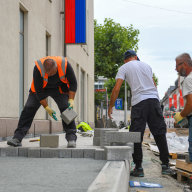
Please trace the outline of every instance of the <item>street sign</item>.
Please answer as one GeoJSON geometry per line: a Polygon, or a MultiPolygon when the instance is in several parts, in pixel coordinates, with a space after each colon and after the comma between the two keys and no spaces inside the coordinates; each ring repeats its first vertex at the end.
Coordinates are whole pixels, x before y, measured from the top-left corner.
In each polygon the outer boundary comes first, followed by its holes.
{"type": "Polygon", "coordinates": [[[106,89],[95,89],[95,92],[106,92],[106,89]]]}
{"type": "Polygon", "coordinates": [[[122,109],[123,107],[123,100],[120,98],[118,98],[115,102],[115,109],[122,109]]]}

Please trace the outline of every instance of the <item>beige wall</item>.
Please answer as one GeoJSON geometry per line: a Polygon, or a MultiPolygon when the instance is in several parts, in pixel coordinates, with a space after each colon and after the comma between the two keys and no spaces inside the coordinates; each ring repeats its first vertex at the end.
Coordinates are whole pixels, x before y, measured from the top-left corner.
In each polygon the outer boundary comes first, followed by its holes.
{"type": "MultiPolygon", "coordinates": [[[[24,101],[26,101],[31,84],[34,64],[34,60],[46,56],[46,33],[50,35],[50,49],[49,51],[50,55],[64,55],[64,15],[60,13],[64,10],[64,0],[52,0],[52,2],[48,0],[0,0],[0,22],[1,26],[0,37],[0,55],[1,61],[0,66],[1,70],[0,81],[0,88],[1,92],[0,97],[1,104],[0,113],[0,118],[19,118],[19,78],[20,74],[19,63],[19,41],[20,19],[20,9],[25,12],[24,45],[25,49],[24,60],[24,101]]],[[[82,69],[85,73],[85,99],[84,97],[85,105],[85,121],[92,123],[94,123],[94,43],[93,8],[93,0],[87,0],[87,45],[67,45],[67,56],[73,67],[76,75],[77,75],[78,85],[80,85],[81,77],[80,72],[82,69]]],[[[81,91],[78,87],[75,103],[75,110],[80,113],[81,91]]],[[[40,119],[44,120],[46,116],[45,110],[41,107],[34,119],[40,119]]],[[[59,117],[59,112],[56,105],[52,99],[49,100],[50,105],[55,109],[59,117]]],[[[77,120],[81,120],[79,117],[77,120]]]]}

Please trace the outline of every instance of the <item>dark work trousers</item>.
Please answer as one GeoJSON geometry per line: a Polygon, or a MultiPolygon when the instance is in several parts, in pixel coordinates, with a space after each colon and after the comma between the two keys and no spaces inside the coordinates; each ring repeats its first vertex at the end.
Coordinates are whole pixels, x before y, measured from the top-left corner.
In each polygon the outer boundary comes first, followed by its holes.
{"type": "Polygon", "coordinates": [[[169,155],[166,137],[166,125],[162,114],[162,110],[158,99],[147,99],[140,102],[132,107],[131,116],[131,123],[130,132],[141,132],[141,143],[134,143],[134,147],[133,160],[136,166],[137,167],[141,167],[142,163],[143,156],[142,149],[142,145],[143,137],[146,125],[147,122],[150,130],[150,131],[154,137],[156,143],[160,153],[160,159],[162,162],[162,164],[168,164],[169,162],[169,155]]]}
{"type": "MultiPolygon", "coordinates": [[[[12,138],[16,138],[20,140],[21,141],[25,136],[30,128],[35,115],[37,111],[41,105],[39,101],[34,93],[30,93],[27,101],[22,112],[19,120],[17,129],[15,130],[14,137],[12,138]]],[[[68,107],[68,95],[66,94],[57,94],[53,95],[48,95],[52,97],[57,104],[58,107],[61,113],[68,107]]],[[[77,139],[76,132],[76,128],[75,123],[73,120],[68,126],[62,119],[62,122],[63,128],[66,133],[66,139],[67,141],[71,140],[75,140],[77,139]]]]}

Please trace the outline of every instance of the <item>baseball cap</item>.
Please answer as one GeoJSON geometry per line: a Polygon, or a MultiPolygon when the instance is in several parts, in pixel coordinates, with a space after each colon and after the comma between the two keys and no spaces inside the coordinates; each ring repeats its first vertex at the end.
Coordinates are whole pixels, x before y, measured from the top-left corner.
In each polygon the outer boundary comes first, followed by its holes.
{"type": "Polygon", "coordinates": [[[137,60],[139,60],[140,61],[135,51],[131,50],[127,50],[124,54],[124,60],[128,58],[129,57],[133,56],[137,56],[137,60]]]}

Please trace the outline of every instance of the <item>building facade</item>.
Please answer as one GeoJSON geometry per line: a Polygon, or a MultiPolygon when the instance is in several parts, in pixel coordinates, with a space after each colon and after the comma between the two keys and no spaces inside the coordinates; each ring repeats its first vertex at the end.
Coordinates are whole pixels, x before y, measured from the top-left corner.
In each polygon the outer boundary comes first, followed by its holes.
{"type": "MultiPolygon", "coordinates": [[[[93,0],[88,0],[86,3],[86,35],[87,43],[84,45],[79,44],[71,45],[66,45],[66,50],[64,44],[64,0],[0,0],[0,21],[2,28],[0,32],[0,55],[1,61],[0,66],[1,70],[0,81],[1,92],[0,97],[1,104],[0,111],[0,137],[4,137],[11,136],[16,128],[20,114],[27,99],[33,76],[34,61],[40,58],[48,55],[59,56],[64,56],[65,53],[75,72],[78,84],[78,88],[76,96],[74,109],[78,114],[76,121],[85,121],[89,123],[93,126],[94,124],[94,30],[93,7],[93,0]]],[[[52,121],[41,106],[36,115],[30,130],[31,133],[38,133],[57,132],[62,131],[61,118],[59,122],[52,121]]],[[[54,101],[50,98],[48,98],[48,103],[56,112],[58,118],[60,115],[59,111],[54,101]]]]}

